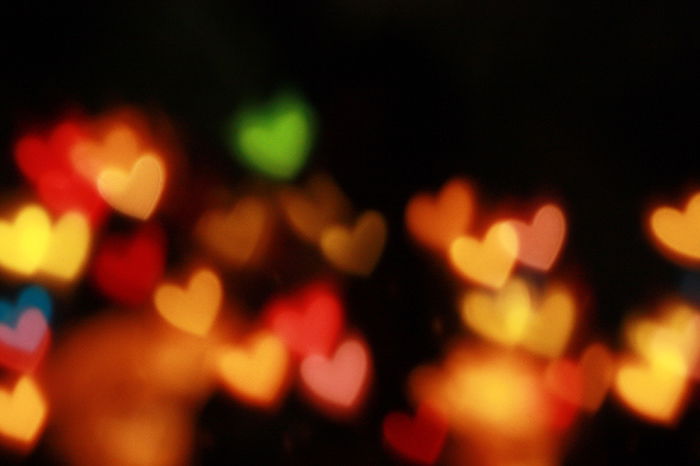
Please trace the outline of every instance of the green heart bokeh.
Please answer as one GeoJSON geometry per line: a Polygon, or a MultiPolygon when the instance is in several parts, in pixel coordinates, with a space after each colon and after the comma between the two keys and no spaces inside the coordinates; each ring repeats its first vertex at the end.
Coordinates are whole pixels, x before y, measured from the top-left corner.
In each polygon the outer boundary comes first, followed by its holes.
{"type": "Polygon", "coordinates": [[[282,91],[272,100],[265,105],[244,108],[235,114],[229,132],[229,144],[242,163],[260,173],[274,178],[287,180],[295,177],[303,167],[308,157],[315,134],[315,120],[312,109],[298,93],[291,91],[282,91]]]}

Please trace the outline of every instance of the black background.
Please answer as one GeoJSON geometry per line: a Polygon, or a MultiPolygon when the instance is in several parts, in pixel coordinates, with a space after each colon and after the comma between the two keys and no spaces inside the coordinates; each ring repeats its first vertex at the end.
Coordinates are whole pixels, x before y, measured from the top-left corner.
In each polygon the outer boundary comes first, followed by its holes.
{"type": "MultiPolygon", "coordinates": [[[[165,112],[177,123],[183,148],[195,167],[232,165],[221,135],[223,122],[248,98],[264,99],[289,82],[302,90],[319,114],[320,132],[309,167],[328,170],[359,208],[376,208],[386,215],[390,225],[389,245],[372,279],[347,282],[349,319],[365,333],[375,355],[375,388],[364,416],[353,425],[329,422],[292,397],[275,416],[262,416],[218,396],[205,407],[200,420],[203,437],[193,461],[198,464],[381,464],[394,462],[381,445],[381,419],[388,411],[407,407],[402,388],[410,368],[436,359],[447,335],[431,331],[436,316],[457,333],[450,285],[405,236],[402,217],[406,200],[419,189],[437,189],[450,175],[463,174],[474,180],[485,203],[551,196],[563,202],[571,230],[560,268],[586,284],[591,293],[588,324],[599,337],[616,347],[625,312],[678,290],[684,272],[661,257],[646,239],[641,225],[649,205],[658,199],[679,204],[699,179],[698,144],[698,14],[676,2],[447,1],[334,0],[323,2],[202,2],[174,0],[162,3],[66,4],[3,6],[0,84],[0,178],[7,187],[20,183],[10,155],[14,139],[26,128],[56,120],[71,106],[97,113],[116,105],[135,104],[165,112]]],[[[700,417],[693,401],[676,431],[648,426],[609,400],[595,418],[585,421],[566,456],[566,464],[696,464],[700,457],[700,417]]],[[[57,464],[42,443],[27,463],[57,464]]],[[[84,303],[95,301],[87,290],[84,303]]]]}

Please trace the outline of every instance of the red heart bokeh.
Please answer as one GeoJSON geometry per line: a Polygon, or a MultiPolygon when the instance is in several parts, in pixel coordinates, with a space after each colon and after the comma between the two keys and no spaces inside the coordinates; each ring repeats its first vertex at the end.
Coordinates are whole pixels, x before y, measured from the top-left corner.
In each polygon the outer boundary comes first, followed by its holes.
{"type": "Polygon", "coordinates": [[[99,290],[109,297],[120,303],[132,306],[139,305],[150,299],[153,290],[163,275],[165,256],[165,237],[161,228],[155,224],[146,224],[131,236],[117,235],[107,237],[102,243],[95,257],[92,269],[92,275],[93,281],[99,290]]]}
{"type": "Polygon", "coordinates": [[[344,315],[343,306],[333,286],[329,283],[318,281],[310,284],[291,295],[274,299],[267,304],[263,313],[265,322],[269,328],[281,338],[293,353],[300,357],[304,357],[312,354],[331,355],[344,326],[344,315]]]}
{"type": "Polygon", "coordinates": [[[411,461],[424,464],[434,464],[442,450],[448,430],[448,424],[446,419],[427,405],[420,405],[417,411],[416,416],[412,418],[408,415],[400,412],[392,412],[385,417],[383,424],[383,431],[384,437],[389,446],[402,456],[411,461]]]}

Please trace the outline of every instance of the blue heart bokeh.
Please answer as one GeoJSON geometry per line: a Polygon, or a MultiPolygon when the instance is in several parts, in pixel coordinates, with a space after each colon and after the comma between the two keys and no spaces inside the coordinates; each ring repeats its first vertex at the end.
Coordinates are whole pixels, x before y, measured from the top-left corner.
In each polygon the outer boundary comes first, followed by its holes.
{"type": "Polygon", "coordinates": [[[36,308],[42,311],[48,323],[52,322],[51,321],[53,309],[51,297],[44,287],[37,285],[31,285],[22,289],[17,299],[15,305],[6,300],[0,300],[0,322],[14,327],[23,311],[30,308],[36,308]]]}

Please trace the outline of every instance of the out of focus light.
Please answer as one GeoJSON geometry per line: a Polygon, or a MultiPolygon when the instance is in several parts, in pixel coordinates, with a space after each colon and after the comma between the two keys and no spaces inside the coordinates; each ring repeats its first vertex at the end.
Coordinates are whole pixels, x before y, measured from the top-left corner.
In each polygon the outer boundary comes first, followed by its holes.
{"type": "Polygon", "coordinates": [[[553,204],[546,204],[539,208],[530,225],[516,219],[510,222],[518,235],[518,260],[529,267],[543,271],[549,270],[557,259],[566,235],[566,220],[562,211],[559,207],[553,204]]]}
{"type": "Polygon", "coordinates": [[[215,319],[220,307],[222,298],[222,287],[218,275],[210,269],[199,269],[192,273],[186,288],[171,284],[161,284],[155,291],[154,300],[157,311],[169,323],[183,331],[202,336],[208,333],[215,319]]]}
{"type": "Polygon", "coordinates": [[[69,212],[63,215],[52,228],[48,213],[40,206],[31,204],[21,208],[13,222],[0,221],[0,265],[13,273],[26,276],[42,272],[51,278],[63,281],[72,280],[82,268],[88,255],[90,240],[89,226],[84,216],[75,212],[69,212]]]}
{"type": "Polygon", "coordinates": [[[263,319],[271,330],[282,339],[291,351],[301,357],[316,353],[330,357],[335,347],[338,339],[343,329],[345,317],[342,303],[333,288],[328,284],[321,282],[314,282],[289,296],[275,298],[265,306],[263,313],[263,319]]]}
{"type": "Polygon", "coordinates": [[[426,193],[419,193],[412,197],[407,205],[405,214],[407,230],[419,241],[438,252],[443,252],[448,250],[453,240],[462,235],[467,233],[470,226],[475,208],[472,189],[467,182],[459,178],[454,178],[445,183],[438,194],[434,197],[426,193]]]}
{"type": "Polygon", "coordinates": [[[303,239],[314,244],[319,241],[322,231],[327,227],[336,223],[344,223],[347,219],[351,207],[349,201],[330,176],[322,173],[311,175],[306,184],[305,189],[297,188],[292,186],[284,188],[279,194],[279,201],[286,218],[294,231],[303,239]]]}
{"type": "Polygon", "coordinates": [[[303,388],[311,401],[325,412],[331,415],[340,417],[353,415],[359,407],[370,384],[371,370],[370,354],[365,342],[356,337],[350,337],[340,343],[332,357],[327,357],[320,354],[312,354],[301,360],[300,373],[303,388]]]}
{"type": "Polygon", "coordinates": [[[672,258],[685,262],[690,261],[697,262],[700,258],[700,193],[695,193],[688,199],[683,212],[673,207],[663,206],[656,208],[651,212],[648,223],[652,237],[658,246],[672,258]]]}
{"type": "Polygon", "coordinates": [[[339,225],[330,226],[323,230],[320,245],[324,255],[329,262],[342,271],[352,274],[366,276],[371,274],[383,251],[387,235],[387,227],[386,222],[382,214],[376,211],[367,211],[360,215],[352,229],[339,225]]]}
{"type": "Polygon", "coordinates": [[[43,427],[48,408],[43,396],[33,379],[27,376],[23,376],[18,380],[13,389],[9,391],[0,389],[0,434],[13,442],[18,442],[22,445],[28,445],[33,443],[43,427]]]}
{"type": "Polygon", "coordinates": [[[290,179],[295,177],[305,164],[315,136],[315,119],[311,107],[297,92],[281,92],[264,106],[250,107],[239,111],[231,121],[229,144],[238,157],[247,167],[270,177],[280,179],[290,179]]]}
{"type": "Polygon", "coordinates": [[[218,363],[218,371],[220,379],[232,394],[247,403],[264,408],[274,407],[283,393],[288,371],[289,359],[287,349],[279,338],[270,332],[260,332],[248,338],[245,345],[230,346],[222,350],[218,363]]]}
{"type": "Polygon", "coordinates": [[[266,201],[257,197],[247,196],[237,201],[231,209],[212,209],[205,212],[199,220],[196,227],[196,234],[201,243],[221,261],[228,265],[240,266],[255,262],[263,253],[268,243],[271,227],[271,211],[266,201]]]}
{"type": "Polygon", "coordinates": [[[449,251],[450,260],[455,270],[466,279],[491,288],[500,288],[507,280],[515,263],[518,249],[518,239],[516,231],[508,222],[502,222],[491,225],[482,242],[470,236],[460,236],[451,243],[449,251]]]}
{"type": "Polygon", "coordinates": [[[120,168],[109,167],[102,170],[97,178],[97,187],[104,200],[116,210],[126,215],[144,220],[150,217],[157,205],[162,193],[165,183],[165,169],[162,159],[149,153],[138,158],[128,172],[120,168]]]}

